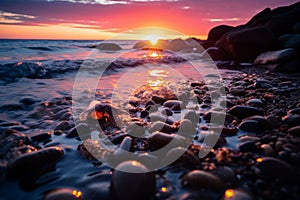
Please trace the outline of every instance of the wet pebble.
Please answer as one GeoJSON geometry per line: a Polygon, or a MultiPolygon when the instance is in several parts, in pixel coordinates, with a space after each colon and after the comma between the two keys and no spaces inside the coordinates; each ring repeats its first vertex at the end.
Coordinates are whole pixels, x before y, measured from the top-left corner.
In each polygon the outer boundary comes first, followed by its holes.
{"type": "Polygon", "coordinates": [[[58,130],[65,131],[69,130],[71,127],[68,121],[62,121],[58,123],[54,129],[54,130],[58,130]]]}
{"type": "Polygon", "coordinates": [[[141,123],[137,122],[132,122],[128,125],[127,130],[127,132],[131,135],[133,136],[140,137],[144,135],[145,131],[145,129],[141,123]]]}
{"type": "Polygon", "coordinates": [[[156,103],[157,104],[163,105],[162,104],[167,100],[159,96],[153,95],[151,99],[152,99],[152,101],[156,103]]]}
{"type": "Polygon", "coordinates": [[[151,172],[147,172],[150,170],[147,167],[137,161],[131,160],[133,161],[127,161],[123,162],[117,166],[115,171],[113,173],[111,180],[111,187],[113,199],[128,199],[137,200],[144,199],[142,200],[152,199],[154,193],[156,188],[156,182],[155,175],[151,172]],[[136,173],[129,173],[134,172],[136,173]]]}
{"type": "Polygon", "coordinates": [[[171,125],[170,127],[170,125],[160,121],[156,121],[158,122],[154,122],[151,126],[149,130],[149,132],[153,133],[154,132],[158,131],[160,132],[169,133],[169,134],[173,132],[173,129],[171,125]]]}
{"type": "Polygon", "coordinates": [[[258,149],[254,142],[250,141],[248,141],[243,143],[242,143],[238,145],[239,150],[242,152],[256,152],[258,149]]]}
{"type": "Polygon", "coordinates": [[[288,132],[290,134],[300,137],[300,126],[296,126],[294,127],[289,129],[288,132]]]}
{"type": "Polygon", "coordinates": [[[172,141],[174,148],[177,147],[187,147],[189,144],[189,140],[181,136],[173,134],[169,134],[158,132],[154,132],[148,139],[148,141],[150,149],[155,150],[160,149],[164,147],[170,143],[172,141]]]}
{"type": "Polygon", "coordinates": [[[25,154],[24,154],[9,162],[7,166],[7,175],[10,176],[14,177],[32,173],[37,173],[43,169],[44,169],[53,165],[64,155],[64,150],[58,147],[49,147],[31,153],[25,154]]]}
{"type": "Polygon", "coordinates": [[[50,132],[37,133],[29,135],[32,141],[38,142],[42,142],[51,138],[52,133],[49,131],[50,132]]]}
{"type": "Polygon", "coordinates": [[[213,173],[214,174],[220,178],[223,182],[226,188],[231,187],[235,187],[237,184],[237,178],[233,170],[229,167],[225,166],[221,166],[214,170],[213,173]]]}
{"type": "Polygon", "coordinates": [[[267,144],[262,144],[260,147],[260,148],[262,152],[265,156],[272,156],[274,153],[274,151],[271,145],[267,144]]]}
{"type": "Polygon", "coordinates": [[[167,107],[174,111],[180,111],[185,108],[185,106],[182,101],[176,100],[169,100],[165,102],[164,102],[163,106],[166,107],[167,107]]]}
{"type": "Polygon", "coordinates": [[[248,132],[256,132],[260,130],[259,123],[257,121],[253,120],[246,120],[240,123],[238,128],[243,131],[248,132]]]}
{"type": "Polygon", "coordinates": [[[61,189],[56,189],[48,192],[45,194],[43,199],[46,200],[81,200],[82,198],[82,193],[81,191],[69,188],[59,188],[61,189]]]}
{"type": "Polygon", "coordinates": [[[89,134],[91,131],[88,125],[84,123],[80,123],[78,124],[74,127],[70,129],[66,135],[67,138],[82,137],[86,136],[84,135],[89,135],[89,134]]]}
{"type": "Polygon", "coordinates": [[[263,107],[264,103],[259,99],[251,99],[247,101],[246,104],[253,107],[263,107]]]}
{"type": "Polygon", "coordinates": [[[230,109],[229,110],[229,114],[230,114],[240,119],[242,119],[256,115],[264,116],[263,115],[263,111],[257,108],[249,106],[235,106],[230,109]]]}
{"type": "Polygon", "coordinates": [[[254,200],[252,196],[245,192],[240,190],[232,189],[227,189],[225,192],[223,197],[222,200],[254,200]]]}
{"type": "Polygon", "coordinates": [[[173,124],[174,122],[170,119],[169,119],[164,116],[153,113],[149,115],[149,118],[152,123],[154,122],[161,121],[159,122],[164,122],[168,124],[173,124]]]}
{"type": "Polygon", "coordinates": [[[202,189],[200,188],[217,191],[221,191],[224,189],[224,185],[220,178],[210,173],[200,170],[193,170],[184,175],[181,181],[182,186],[187,188],[198,189],[202,189]]]}
{"type": "Polygon", "coordinates": [[[168,108],[164,108],[161,112],[163,115],[172,116],[173,114],[172,110],[168,108]]]}
{"type": "Polygon", "coordinates": [[[291,114],[293,115],[287,115],[283,117],[282,116],[282,121],[283,123],[289,125],[287,126],[292,127],[299,126],[300,122],[300,115],[296,114],[291,114]]]}
{"type": "Polygon", "coordinates": [[[195,166],[199,165],[200,163],[199,157],[198,157],[191,151],[181,147],[177,147],[172,149],[166,154],[165,160],[175,161],[171,163],[174,164],[181,164],[188,167],[195,166]]]}
{"type": "Polygon", "coordinates": [[[188,119],[189,120],[194,124],[195,124],[199,123],[200,119],[200,117],[195,111],[191,110],[189,111],[184,114],[184,119],[188,119]]]}

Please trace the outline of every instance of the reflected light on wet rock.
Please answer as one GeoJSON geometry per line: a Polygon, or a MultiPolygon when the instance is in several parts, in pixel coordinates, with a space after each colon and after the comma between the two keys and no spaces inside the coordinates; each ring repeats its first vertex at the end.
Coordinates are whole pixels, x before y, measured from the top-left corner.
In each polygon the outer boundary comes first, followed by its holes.
{"type": "Polygon", "coordinates": [[[166,187],[162,187],[161,190],[161,192],[165,193],[166,191],[167,193],[167,188],[166,187]]]}
{"type": "Polygon", "coordinates": [[[262,158],[258,158],[257,157],[256,162],[260,163],[264,160],[262,158]]]}
{"type": "Polygon", "coordinates": [[[133,166],[139,166],[140,164],[140,163],[136,161],[132,161],[131,164],[133,166]]]}
{"type": "Polygon", "coordinates": [[[234,196],[234,191],[231,189],[227,189],[225,192],[225,196],[226,198],[230,198],[234,196]]]}
{"type": "Polygon", "coordinates": [[[79,198],[82,196],[82,192],[81,191],[73,190],[72,194],[76,197],[79,198]]]}

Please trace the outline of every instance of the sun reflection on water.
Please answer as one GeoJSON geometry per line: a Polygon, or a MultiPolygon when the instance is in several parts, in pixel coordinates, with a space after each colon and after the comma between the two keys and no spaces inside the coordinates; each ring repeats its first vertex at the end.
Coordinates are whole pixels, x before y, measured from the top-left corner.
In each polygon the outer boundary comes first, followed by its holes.
{"type": "Polygon", "coordinates": [[[166,83],[166,82],[164,78],[168,76],[168,72],[166,70],[160,69],[154,69],[152,70],[148,70],[148,75],[147,84],[149,87],[150,88],[154,90],[160,90],[166,83]]]}

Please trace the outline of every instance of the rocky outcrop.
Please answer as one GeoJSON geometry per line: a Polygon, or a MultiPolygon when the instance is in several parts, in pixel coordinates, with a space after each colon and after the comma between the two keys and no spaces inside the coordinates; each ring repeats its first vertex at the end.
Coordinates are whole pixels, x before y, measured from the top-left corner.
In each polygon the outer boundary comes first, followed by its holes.
{"type": "Polygon", "coordinates": [[[300,40],[300,2],[288,6],[280,7],[273,9],[267,8],[263,10],[250,19],[246,24],[235,27],[224,25],[217,26],[211,29],[208,34],[208,43],[216,42],[214,46],[210,46],[207,48],[212,48],[206,53],[210,54],[213,60],[226,60],[230,59],[240,62],[251,62],[255,61],[255,64],[262,65],[267,65],[267,69],[272,70],[291,73],[300,72],[300,67],[298,66],[300,62],[299,58],[300,40]],[[214,47],[218,47],[220,50],[216,51],[214,47]],[[228,55],[224,59],[224,53],[228,55]]]}

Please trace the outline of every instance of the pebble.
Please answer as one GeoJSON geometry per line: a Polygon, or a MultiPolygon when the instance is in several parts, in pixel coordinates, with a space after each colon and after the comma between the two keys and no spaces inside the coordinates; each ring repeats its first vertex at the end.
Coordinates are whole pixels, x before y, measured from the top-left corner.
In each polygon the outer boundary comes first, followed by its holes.
{"type": "Polygon", "coordinates": [[[232,102],[228,100],[221,100],[219,104],[220,104],[221,107],[226,108],[230,108],[236,105],[232,102]]]}
{"type": "Polygon", "coordinates": [[[257,121],[253,120],[245,120],[241,122],[238,127],[241,130],[247,132],[252,132],[252,133],[256,132],[260,130],[259,123],[257,121]]]}
{"type": "Polygon", "coordinates": [[[290,134],[300,137],[300,126],[296,126],[294,127],[289,129],[288,132],[290,134]]]}
{"type": "Polygon", "coordinates": [[[156,189],[156,182],[155,175],[151,172],[147,172],[150,170],[147,167],[137,161],[132,160],[130,161],[126,161],[119,164],[116,169],[113,173],[111,180],[111,188],[113,199],[119,200],[124,199],[139,200],[144,199],[142,200],[152,199],[156,189]],[[129,173],[134,172],[136,173],[129,173]]]}
{"type": "Polygon", "coordinates": [[[132,122],[128,125],[127,130],[127,132],[131,135],[133,136],[140,137],[144,135],[145,131],[145,129],[141,123],[137,122],[132,122]]]}
{"type": "Polygon", "coordinates": [[[264,103],[259,99],[251,99],[246,102],[246,103],[248,106],[257,107],[263,107],[264,105],[264,103]]]}
{"type": "Polygon", "coordinates": [[[174,111],[178,111],[176,112],[180,111],[185,108],[185,106],[182,101],[176,100],[169,100],[165,102],[164,102],[163,106],[166,107],[167,107],[174,111]]]}
{"type": "Polygon", "coordinates": [[[140,114],[141,119],[142,118],[144,118],[148,117],[149,113],[147,110],[143,110],[140,114]]]}
{"type": "Polygon", "coordinates": [[[239,106],[235,106],[229,109],[229,114],[230,114],[240,119],[242,119],[256,115],[264,116],[263,115],[263,111],[257,108],[249,106],[241,106],[237,105],[239,106]]]}
{"type": "Polygon", "coordinates": [[[155,132],[148,138],[148,142],[151,150],[155,150],[160,149],[164,147],[172,141],[174,148],[177,147],[187,147],[189,144],[189,140],[181,136],[173,134],[168,134],[159,132],[155,132]]]}
{"type": "Polygon", "coordinates": [[[162,104],[167,100],[159,96],[153,95],[151,99],[151,100],[157,104],[163,105],[162,104]]]}
{"type": "Polygon", "coordinates": [[[264,157],[258,162],[259,174],[266,178],[278,178],[281,180],[287,181],[291,181],[296,179],[298,178],[293,169],[291,165],[284,161],[276,158],[270,157],[264,157]]]}
{"type": "Polygon", "coordinates": [[[24,175],[25,173],[27,175],[31,173],[36,173],[43,169],[55,164],[64,154],[64,150],[58,147],[48,147],[31,153],[25,154],[24,154],[9,162],[7,166],[7,176],[13,177],[20,176],[24,175]]]}
{"type": "Polygon", "coordinates": [[[199,123],[200,119],[200,117],[195,111],[191,110],[190,110],[184,114],[184,119],[188,119],[190,121],[194,124],[195,124],[199,123]]]}
{"type": "Polygon", "coordinates": [[[213,173],[214,174],[220,178],[223,182],[225,187],[227,188],[229,187],[233,187],[237,185],[237,178],[233,170],[229,167],[225,166],[221,166],[214,170],[213,173]]]}
{"type": "Polygon", "coordinates": [[[171,125],[170,127],[170,125],[160,121],[157,121],[153,123],[150,128],[149,131],[150,132],[152,133],[157,131],[166,133],[170,133],[169,134],[173,132],[173,129],[171,125]]]}
{"type": "Polygon", "coordinates": [[[67,138],[81,137],[87,135],[89,135],[91,131],[89,127],[86,123],[80,123],[78,124],[74,127],[70,129],[66,135],[67,138]]]}
{"type": "Polygon", "coordinates": [[[299,126],[300,122],[300,115],[296,114],[292,114],[294,115],[287,115],[283,117],[282,116],[282,121],[283,123],[289,125],[287,126],[292,127],[299,126]]]}
{"type": "Polygon", "coordinates": [[[170,119],[169,119],[164,116],[153,113],[152,112],[149,116],[150,120],[152,123],[155,122],[159,121],[162,122],[169,124],[173,124],[174,122],[170,119]]]}
{"type": "Polygon", "coordinates": [[[223,125],[224,123],[224,122],[229,120],[233,117],[228,114],[224,112],[210,111],[209,111],[205,113],[204,112],[203,119],[208,122],[214,121],[212,122],[218,124],[223,125]]]}
{"type": "Polygon", "coordinates": [[[256,152],[258,149],[255,144],[255,143],[251,141],[247,141],[247,142],[242,143],[238,145],[239,150],[242,152],[256,152]]]}
{"type": "Polygon", "coordinates": [[[164,108],[161,112],[163,115],[172,116],[173,114],[172,110],[168,108],[164,108]]]}
{"type": "Polygon", "coordinates": [[[267,144],[263,144],[260,146],[260,150],[261,149],[263,154],[266,156],[272,156],[274,153],[274,151],[272,147],[270,146],[272,145],[267,144]]]}
{"type": "Polygon", "coordinates": [[[219,178],[216,176],[207,172],[200,170],[193,170],[184,175],[181,181],[182,186],[187,188],[198,189],[202,189],[200,188],[217,191],[221,191],[224,189],[224,185],[220,178],[219,178]]]}
{"type": "Polygon", "coordinates": [[[170,160],[175,161],[171,164],[180,164],[189,167],[199,165],[200,163],[199,157],[198,157],[191,151],[181,147],[177,147],[172,149],[167,153],[165,158],[168,160],[170,160]],[[182,156],[179,156],[180,155],[182,156]]]}
{"type": "Polygon", "coordinates": [[[59,188],[61,189],[56,189],[48,192],[46,193],[43,199],[46,200],[79,200],[83,199],[82,196],[82,192],[78,190],[67,188],[59,188]]]}
{"type": "Polygon", "coordinates": [[[223,198],[222,196],[222,200],[254,200],[252,196],[245,192],[240,190],[234,189],[227,189],[225,192],[223,198]]]}
{"type": "Polygon", "coordinates": [[[71,127],[68,121],[62,121],[58,123],[54,129],[54,130],[58,130],[65,131],[69,130],[71,127]]]}
{"type": "Polygon", "coordinates": [[[178,135],[179,135],[183,136],[187,138],[191,138],[197,133],[196,126],[198,124],[193,123],[189,120],[187,119],[183,119],[182,121],[181,119],[180,126],[178,131],[178,135]]]}
{"type": "Polygon", "coordinates": [[[39,133],[31,134],[28,136],[30,137],[32,141],[38,142],[42,142],[47,140],[51,138],[52,133],[50,131],[48,132],[39,133]]]}

